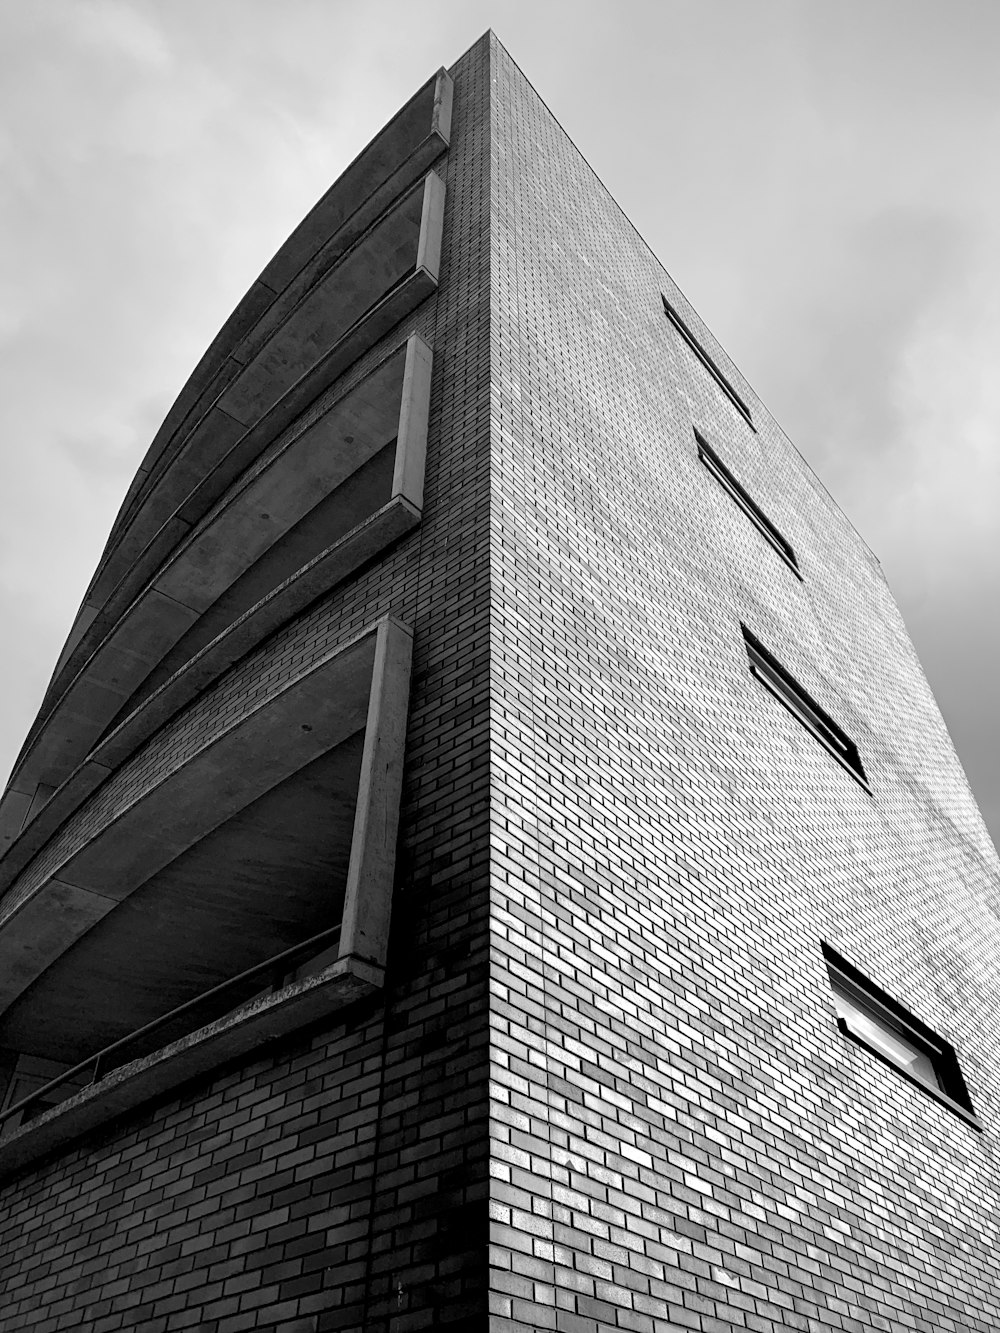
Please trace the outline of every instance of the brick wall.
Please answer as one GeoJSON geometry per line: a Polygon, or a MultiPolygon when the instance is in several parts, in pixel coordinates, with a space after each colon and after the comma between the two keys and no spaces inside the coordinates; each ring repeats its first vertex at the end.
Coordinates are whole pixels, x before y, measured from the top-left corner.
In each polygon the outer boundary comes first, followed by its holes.
{"type": "MultiPolygon", "coordinates": [[[[876,561],[784,437],[501,47],[495,46],[493,217],[492,801],[491,1294],[494,1330],[841,1330],[993,1330],[1000,1326],[997,1139],[997,860],[876,561]],[[985,1132],[981,1134],[837,1031],[819,943],[823,938],[956,1046],[985,1132]],[[749,673],[741,621],[783,662],[856,743],[871,782],[869,795],[749,673]],[[797,550],[801,582],[696,458],[696,425],[797,550]],[[664,292],[752,412],[754,431],[663,314],[664,292]]],[[[658,169],[669,174],[669,133],[658,169]]]]}
{"type": "Polygon", "coordinates": [[[326,1330],[481,1326],[486,1297],[487,1105],[488,532],[489,172],[488,43],[478,43],[456,66],[455,120],[450,150],[436,167],[448,188],[440,290],[313,406],[314,415],[416,328],[435,350],[424,521],[414,533],[259,649],[160,735],[103,796],[127,801],[130,778],[196,744],[273,675],[280,677],[388,611],[414,627],[415,650],[393,929],[385,995],[126,1119],[0,1188],[0,1331],[57,1330],[231,1333],[248,1328],[310,1333],[326,1330]]]}

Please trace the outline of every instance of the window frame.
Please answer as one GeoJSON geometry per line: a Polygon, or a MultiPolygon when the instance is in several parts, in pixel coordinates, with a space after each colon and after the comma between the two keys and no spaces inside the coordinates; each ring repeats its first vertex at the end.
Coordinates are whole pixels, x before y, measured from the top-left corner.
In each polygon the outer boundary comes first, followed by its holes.
{"type": "Polygon", "coordinates": [[[937,1086],[913,1073],[854,1029],[846,1018],[837,1011],[836,1024],[841,1033],[923,1092],[941,1103],[981,1133],[984,1127],[976,1115],[954,1047],[869,979],[825,941],[820,941],[832,997],[842,997],[890,1037],[897,1037],[927,1059],[932,1067],[937,1086]]]}
{"type": "Polygon", "coordinates": [[[695,437],[699,459],[709,472],[799,579],[803,579],[793,547],[766,515],[721,459],[698,428],[694,426],[693,431],[695,437]]]}
{"type": "Polygon", "coordinates": [[[661,291],[661,297],[667,319],[676,330],[752,431],[756,432],[750,409],[746,403],[723,373],[715,361],[696,337],[678,311],[661,291]]]}
{"type": "Polygon", "coordinates": [[[821,744],[870,796],[871,790],[856,744],[791,674],[760,642],[745,625],[740,624],[752,674],[821,744]]]}

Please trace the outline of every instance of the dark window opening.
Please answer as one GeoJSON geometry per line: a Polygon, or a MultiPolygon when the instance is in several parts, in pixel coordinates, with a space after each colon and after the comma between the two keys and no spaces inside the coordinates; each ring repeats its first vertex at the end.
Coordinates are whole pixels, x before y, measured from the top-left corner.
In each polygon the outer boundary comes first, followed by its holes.
{"type": "Polygon", "coordinates": [[[813,735],[862,786],[869,790],[867,777],[855,744],[792,676],[760,643],[746,627],[742,626],[751,672],[813,735]]]}
{"type": "Polygon", "coordinates": [[[875,985],[824,942],[822,947],[834,1000],[838,1027],[843,1033],[904,1076],[980,1128],[953,1047],[875,985]]]}
{"type": "Polygon", "coordinates": [[[801,579],[801,576],[793,548],[763,512],[714,451],[699,431],[695,429],[694,433],[697,442],[699,459],[772,546],[801,579]]]}
{"type": "Polygon", "coordinates": [[[668,319],[712,378],[751,428],[755,430],[750,410],[745,402],[722,372],[714,360],[697,339],[678,312],[661,292],[664,309],[668,319]]]}

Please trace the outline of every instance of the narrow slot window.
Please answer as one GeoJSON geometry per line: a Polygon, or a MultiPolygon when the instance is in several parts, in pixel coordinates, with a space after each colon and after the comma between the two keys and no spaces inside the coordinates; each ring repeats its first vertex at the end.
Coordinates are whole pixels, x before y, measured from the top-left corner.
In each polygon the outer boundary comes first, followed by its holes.
{"type": "Polygon", "coordinates": [[[869,789],[866,775],[856,745],[792,676],[760,643],[744,625],[742,630],[752,673],[813,735],[865,789],[869,789]]]}
{"type": "Polygon", "coordinates": [[[792,546],[767,517],[718,456],[701,433],[696,428],[694,432],[698,448],[699,459],[716,480],[730,496],[799,578],[802,577],[792,546]]]}
{"type": "Polygon", "coordinates": [[[714,360],[697,339],[679,313],[661,292],[664,309],[667,318],[732,404],[751,428],[755,430],[750,410],[745,402],[722,372],[714,360]]]}
{"type": "Polygon", "coordinates": [[[822,946],[837,1017],[837,1025],[843,1033],[920,1087],[980,1128],[953,1047],[876,986],[824,942],[822,946]]]}

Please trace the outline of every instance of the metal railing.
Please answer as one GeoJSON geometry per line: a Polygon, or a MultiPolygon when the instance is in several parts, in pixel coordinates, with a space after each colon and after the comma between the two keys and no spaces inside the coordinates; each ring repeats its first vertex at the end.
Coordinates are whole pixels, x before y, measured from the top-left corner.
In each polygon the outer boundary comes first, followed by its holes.
{"type": "MultiPolygon", "coordinates": [[[[52,1091],[90,1071],[92,1076],[76,1090],[96,1084],[114,1069],[128,1062],[129,1056],[120,1057],[127,1049],[177,1021],[184,1016],[239,989],[260,978],[271,974],[271,992],[281,989],[294,969],[291,962],[316,954],[339,938],[342,929],[340,924],[325,930],[215,986],[103,1048],[98,1052],[60,1074],[16,1103],[0,1111],[0,1132],[11,1117],[32,1107],[34,1103],[45,1099],[52,1091]]],[[[198,1024],[188,1028],[187,1032],[194,1031],[198,1024]]]]}

